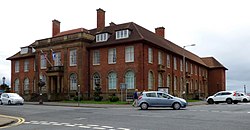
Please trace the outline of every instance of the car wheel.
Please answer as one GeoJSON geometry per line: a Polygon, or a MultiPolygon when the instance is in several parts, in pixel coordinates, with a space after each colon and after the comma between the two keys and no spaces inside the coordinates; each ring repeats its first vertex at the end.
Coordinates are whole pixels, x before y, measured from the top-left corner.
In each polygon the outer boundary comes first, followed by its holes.
{"type": "Polygon", "coordinates": [[[247,102],[247,99],[243,99],[243,102],[247,102]]]}
{"type": "Polygon", "coordinates": [[[213,104],[214,103],[213,99],[209,99],[207,102],[209,103],[207,104],[213,104]]]}
{"type": "Polygon", "coordinates": [[[142,103],[140,106],[142,110],[144,110],[148,109],[148,104],[146,103],[142,103]]]}
{"type": "Polygon", "coordinates": [[[3,105],[2,101],[0,99],[0,105],[3,105]]]}
{"type": "Polygon", "coordinates": [[[20,103],[20,105],[23,105],[23,103],[20,103]]]}
{"type": "Polygon", "coordinates": [[[8,105],[11,105],[11,101],[8,101],[8,105]]]}
{"type": "Polygon", "coordinates": [[[174,103],[173,106],[174,111],[175,110],[179,110],[181,107],[180,103],[174,103]]]}
{"type": "Polygon", "coordinates": [[[232,102],[232,99],[226,99],[226,103],[228,104],[232,104],[233,100],[232,102]]]}

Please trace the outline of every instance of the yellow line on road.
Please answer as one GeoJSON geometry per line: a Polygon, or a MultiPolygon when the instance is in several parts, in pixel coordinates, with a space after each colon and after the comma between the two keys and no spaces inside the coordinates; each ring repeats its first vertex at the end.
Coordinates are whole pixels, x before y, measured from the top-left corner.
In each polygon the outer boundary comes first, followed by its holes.
{"type": "Polygon", "coordinates": [[[19,125],[25,122],[25,119],[20,117],[15,117],[11,116],[3,115],[0,114],[0,117],[13,119],[18,121],[16,123],[12,123],[12,124],[6,126],[0,127],[0,129],[7,128],[19,125]]]}

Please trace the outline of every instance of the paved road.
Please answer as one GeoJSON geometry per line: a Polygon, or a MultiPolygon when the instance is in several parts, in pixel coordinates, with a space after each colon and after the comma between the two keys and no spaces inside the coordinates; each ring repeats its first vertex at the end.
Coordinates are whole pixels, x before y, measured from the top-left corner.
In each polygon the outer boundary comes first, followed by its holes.
{"type": "Polygon", "coordinates": [[[80,129],[105,130],[172,130],[233,130],[237,129],[244,130],[249,130],[250,126],[249,119],[250,121],[250,103],[242,103],[238,104],[234,104],[230,105],[226,104],[190,106],[186,109],[176,110],[161,108],[153,108],[145,111],[130,107],[112,108],[95,108],[73,107],[51,106],[28,105],[18,106],[9,106],[7,105],[1,106],[1,114],[21,117],[25,118],[25,122],[21,125],[8,128],[10,130],[65,130],[78,130],[80,129]]]}

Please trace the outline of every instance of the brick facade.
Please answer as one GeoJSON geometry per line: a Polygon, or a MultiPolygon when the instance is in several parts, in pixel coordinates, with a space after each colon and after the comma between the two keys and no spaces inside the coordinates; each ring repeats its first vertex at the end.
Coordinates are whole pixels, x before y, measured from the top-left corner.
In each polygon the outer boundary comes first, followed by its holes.
{"type": "Polygon", "coordinates": [[[120,84],[127,82],[132,84],[128,85],[127,93],[132,93],[136,87],[139,91],[156,90],[161,89],[168,90],[169,93],[176,96],[192,98],[204,98],[220,90],[225,90],[225,70],[227,69],[220,64],[215,69],[209,61],[217,61],[213,58],[201,58],[187,51],[164,38],[164,27],[156,28],[156,33],[151,32],[140,26],[134,23],[128,23],[117,25],[113,23],[109,26],[105,27],[105,11],[101,9],[97,9],[97,29],[87,30],[83,28],[60,32],[60,21],[53,20],[52,28],[53,33],[51,38],[39,40],[28,46],[29,50],[28,54],[21,54],[20,52],[7,59],[11,61],[11,77],[12,91],[15,91],[15,80],[19,79],[18,93],[24,96],[26,100],[35,100],[40,92],[44,93],[47,100],[53,100],[72,99],[76,94],[79,86],[83,99],[92,99],[93,97],[95,82],[100,80],[100,84],[104,98],[107,99],[109,95],[114,93],[121,98],[121,94],[120,84]],[[109,63],[109,50],[115,48],[115,58],[116,62],[112,64],[109,63]],[[128,53],[133,55],[133,61],[126,63],[126,48],[130,47],[133,51],[128,53]],[[43,75],[47,86],[43,87],[41,91],[37,84],[43,75]],[[187,72],[183,74],[183,68],[181,71],[181,63],[184,68],[183,59],[183,55],[185,51],[187,67],[187,72]],[[43,70],[41,67],[41,56],[46,54],[47,58],[46,62],[47,66],[43,70]],[[55,60],[53,56],[56,53],[60,53],[60,66],[54,66],[55,60]],[[117,32],[121,30],[125,30],[123,35],[128,35],[128,38],[117,39],[117,32]],[[29,92],[24,92],[24,79],[29,78],[29,92]],[[29,59],[29,71],[23,73],[24,61],[29,59]],[[100,60],[98,64],[94,64],[95,59],[93,53],[97,51],[100,60]],[[15,62],[19,60],[19,66],[20,70],[17,74],[15,71],[15,62]],[[152,63],[149,63],[149,48],[152,49],[152,63]],[[72,57],[76,58],[76,65],[71,65],[72,57]],[[100,42],[96,39],[99,34],[104,41],[100,42]],[[185,76],[186,82],[186,89],[184,86],[183,76],[185,76]],[[73,57],[70,51],[75,50],[76,53],[73,57]],[[116,83],[114,88],[110,88],[112,83],[116,83]],[[116,77],[112,79],[110,77],[113,73],[116,77]],[[161,62],[159,65],[159,55],[161,55],[161,62]],[[103,36],[108,36],[106,42],[103,36]],[[153,88],[148,88],[151,83],[153,88]],[[169,66],[167,61],[169,55],[169,66]],[[176,70],[174,66],[176,60],[176,70]],[[30,51],[34,49],[37,51],[30,51]],[[151,73],[153,77],[150,77],[151,73]]]}

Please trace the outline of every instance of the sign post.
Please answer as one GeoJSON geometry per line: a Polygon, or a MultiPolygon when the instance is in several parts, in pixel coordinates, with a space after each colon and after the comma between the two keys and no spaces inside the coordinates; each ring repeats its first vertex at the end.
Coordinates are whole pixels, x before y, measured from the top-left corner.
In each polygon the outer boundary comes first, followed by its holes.
{"type": "MultiPolygon", "coordinates": [[[[126,90],[126,83],[120,83],[121,96],[121,101],[123,101],[123,95],[122,97],[123,93],[122,92],[125,88],[126,90]]],[[[126,97],[127,95],[127,90],[126,92],[126,97]]]]}

